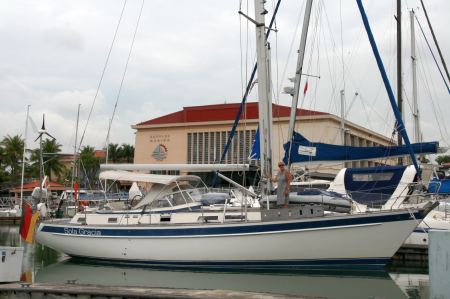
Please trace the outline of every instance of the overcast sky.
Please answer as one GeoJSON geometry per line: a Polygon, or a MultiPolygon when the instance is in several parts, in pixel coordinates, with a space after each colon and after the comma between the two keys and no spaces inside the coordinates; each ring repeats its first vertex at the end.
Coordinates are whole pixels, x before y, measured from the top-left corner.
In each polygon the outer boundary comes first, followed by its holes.
{"type": "MultiPolygon", "coordinates": [[[[0,4],[0,37],[2,41],[0,49],[0,137],[7,135],[24,134],[26,107],[31,104],[30,113],[38,127],[45,112],[47,130],[62,144],[65,152],[73,151],[77,106],[81,103],[80,122],[80,136],[84,130],[122,10],[125,1],[97,0],[64,0],[42,1],[2,0],[0,4]]],[[[253,67],[255,54],[254,39],[254,26],[238,16],[240,2],[227,0],[146,0],[143,9],[112,127],[111,142],[134,144],[134,131],[130,126],[180,109],[184,106],[240,102],[245,79],[253,67]]],[[[310,77],[308,92],[301,107],[339,114],[339,90],[345,88],[347,107],[352,102],[348,115],[349,120],[390,137],[394,123],[393,115],[354,0],[330,1],[315,1],[307,47],[305,72],[321,78],[310,77]],[[355,92],[359,94],[353,102],[355,92]]],[[[128,0],[86,132],[84,144],[99,148],[104,147],[109,120],[112,116],[142,2],[141,0],[128,0]]],[[[416,22],[419,95],[422,131],[425,140],[439,140],[443,146],[450,143],[450,97],[427,49],[416,22]]],[[[274,102],[290,106],[290,97],[278,91],[291,83],[286,78],[293,77],[304,9],[304,1],[282,1],[277,20],[278,33],[271,36],[274,102]]],[[[394,0],[365,0],[366,9],[395,93],[396,87],[396,30],[395,23],[396,5],[394,0]]],[[[418,0],[403,1],[403,68],[406,121],[410,129],[412,111],[409,10],[413,7],[431,43],[431,36],[418,0]]],[[[450,63],[450,42],[448,38],[450,25],[450,0],[434,0],[425,2],[445,58],[450,63]]],[[[242,0],[241,9],[253,17],[253,4],[242,0]]],[[[267,1],[267,24],[273,9],[274,1],[267,1]]],[[[36,134],[30,130],[29,147],[38,146],[33,141],[36,134]]],[[[257,99],[256,87],[250,97],[251,102],[257,99]]]]}

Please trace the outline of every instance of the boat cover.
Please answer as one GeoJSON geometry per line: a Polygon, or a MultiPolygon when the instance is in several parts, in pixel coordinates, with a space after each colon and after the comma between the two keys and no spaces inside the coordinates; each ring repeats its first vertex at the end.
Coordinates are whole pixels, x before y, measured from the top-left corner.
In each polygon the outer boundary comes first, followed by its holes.
{"type": "Polygon", "coordinates": [[[142,182],[167,185],[171,183],[171,182],[185,180],[198,181],[201,179],[197,176],[193,175],[167,175],[149,174],[132,172],[124,171],[104,171],[100,173],[99,178],[101,180],[127,181],[132,182],[142,182]]]}

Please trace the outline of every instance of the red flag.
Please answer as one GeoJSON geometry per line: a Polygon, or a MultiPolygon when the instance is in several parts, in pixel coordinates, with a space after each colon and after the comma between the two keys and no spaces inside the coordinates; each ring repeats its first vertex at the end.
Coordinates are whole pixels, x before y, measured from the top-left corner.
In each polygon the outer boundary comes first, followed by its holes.
{"type": "Polygon", "coordinates": [[[75,182],[74,185],[74,198],[76,202],[78,200],[78,196],[79,186],[78,182],[75,182]]]}
{"type": "Polygon", "coordinates": [[[27,237],[29,229],[30,223],[32,216],[32,208],[30,204],[30,203],[24,201],[22,204],[22,215],[20,227],[20,234],[23,240],[24,238],[24,241],[27,237]]]}
{"type": "Polygon", "coordinates": [[[35,211],[33,214],[31,203],[24,201],[22,205],[22,216],[20,230],[20,235],[22,239],[29,243],[32,243],[34,239],[34,235],[36,223],[39,218],[39,211],[35,211]]]}
{"type": "Polygon", "coordinates": [[[304,89],[304,96],[306,94],[308,87],[308,81],[306,81],[304,89]]]}

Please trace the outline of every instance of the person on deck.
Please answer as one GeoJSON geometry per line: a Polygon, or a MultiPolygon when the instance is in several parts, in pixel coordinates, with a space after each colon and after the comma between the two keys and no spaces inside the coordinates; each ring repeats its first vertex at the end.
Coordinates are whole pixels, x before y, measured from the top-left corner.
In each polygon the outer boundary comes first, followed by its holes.
{"type": "Polygon", "coordinates": [[[292,180],[292,176],[290,172],[286,169],[285,170],[285,165],[283,161],[278,162],[279,171],[276,176],[273,177],[267,174],[265,175],[273,182],[277,182],[277,206],[282,206],[280,207],[286,208],[288,207],[289,199],[290,184],[292,180]]]}

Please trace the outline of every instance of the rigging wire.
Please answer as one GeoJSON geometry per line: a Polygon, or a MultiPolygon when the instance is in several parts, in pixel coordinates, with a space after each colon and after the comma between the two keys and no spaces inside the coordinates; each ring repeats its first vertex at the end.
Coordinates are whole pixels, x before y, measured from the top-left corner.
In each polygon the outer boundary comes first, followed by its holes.
{"type": "MultiPolygon", "coordinates": [[[[123,86],[124,80],[127,72],[128,66],[131,56],[135,41],[140,22],[145,1],[146,0],[142,0],[142,3],[140,9],[133,36],[128,55],[124,71],[122,75],[121,81],[113,110],[112,116],[109,123],[107,134],[106,145],[107,151],[108,153],[109,140],[111,127],[112,125],[120,97],[123,86]]],[[[106,159],[106,163],[108,163],[108,159],[106,159]]]]}
{"type": "Polygon", "coordinates": [[[95,95],[89,112],[88,118],[85,125],[82,136],[81,137],[77,151],[78,152],[82,145],[84,140],[85,135],[89,122],[91,118],[94,106],[99,93],[100,89],[109,61],[110,57],[117,35],[123,16],[124,11],[128,0],[124,0],[124,3],[120,15],[111,44],[105,62],[101,75],[100,79],[98,83],[95,95]]]}
{"type": "Polygon", "coordinates": [[[445,125],[442,129],[441,123],[442,119],[443,119],[440,113],[439,113],[441,110],[437,101],[436,103],[432,94],[431,90],[435,90],[434,88],[430,88],[430,84],[433,85],[433,81],[429,82],[429,78],[430,77],[425,74],[425,66],[423,63],[423,59],[421,59],[421,52],[419,51],[418,50],[417,54],[419,57],[418,61],[419,61],[420,66],[418,74],[419,74],[421,81],[423,84],[425,88],[424,88],[430,100],[432,109],[434,116],[437,121],[437,125],[439,130],[440,135],[444,142],[449,146],[450,146],[448,140],[450,140],[448,132],[446,127],[445,125]],[[446,139],[443,135],[447,135],[446,139]],[[445,130],[445,134],[444,133],[445,130]]]}
{"type": "Polygon", "coordinates": [[[442,79],[443,80],[448,92],[449,93],[450,93],[450,89],[445,79],[441,69],[432,50],[427,38],[421,25],[416,15],[415,18],[418,24],[422,34],[425,40],[429,50],[438,69],[442,79]]]}

